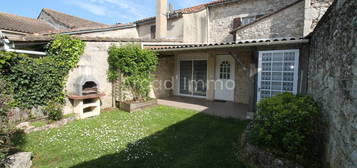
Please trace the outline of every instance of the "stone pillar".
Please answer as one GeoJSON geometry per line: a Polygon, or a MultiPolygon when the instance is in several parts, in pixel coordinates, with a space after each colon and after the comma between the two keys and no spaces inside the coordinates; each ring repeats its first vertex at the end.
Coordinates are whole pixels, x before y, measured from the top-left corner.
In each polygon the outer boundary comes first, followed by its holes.
{"type": "Polygon", "coordinates": [[[215,53],[211,52],[210,52],[208,56],[207,67],[208,68],[207,70],[208,74],[207,79],[207,99],[210,100],[214,100],[215,88],[214,82],[215,78],[215,70],[216,58],[215,53]]]}

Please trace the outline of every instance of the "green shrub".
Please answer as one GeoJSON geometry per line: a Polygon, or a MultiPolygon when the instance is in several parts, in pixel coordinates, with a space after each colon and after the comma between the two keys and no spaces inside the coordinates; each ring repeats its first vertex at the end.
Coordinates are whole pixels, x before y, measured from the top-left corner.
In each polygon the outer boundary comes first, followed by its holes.
{"type": "Polygon", "coordinates": [[[24,55],[6,52],[0,52],[0,71],[3,72],[5,79],[11,84],[16,102],[20,108],[27,109],[38,106],[42,106],[46,105],[51,101],[63,104],[65,96],[64,90],[66,78],[69,72],[73,68],[75,68],[80,56],[84,50],[84,42],[80,41],[79,39],[73,38],[67,35],[57,35],[47,46],[47,50],[48,56],[44,57],[34,58],[28,57],[24,55]]]}
{"type": "Polygon", "coordinates": [[[319,125],[321,124],[320,119],[320,111],[315,101],[310,96],[302,95],[294,95],[290,93],[284,93],[267,99],[261,100],[257,106],[257,113],[254,119],[254,126],[251,132],[250,137],[253,143],[260,146],[272,149],[282,155],[299,162],[302,164],[304,159],[310,159],[314,160],[319,158],[319,143],[321,139],[319,125]]]}
{"type": "MultiPolygon", "coordinates": [[[[13,105],[12,106],[13,100],[11,95],[12,94],[8,92],[8,85],[4,80],[0,79],[0,167],[4,167],[5,160],[8,155],[9,151],[12,147],[11,140],[10,142],[11,130],[12,130],[9,123],[8,118],[8,113],[10,109],[13,105]]],[[[1,72],[0,75],[2,75],[1,72]]]]}
{"type": "Polygon", "coordinates": [[[155,71],[158,61],[157,57],[155,52],[150,50],[145,49],[141,49],[139,45],[128,45],[120,47],[111,46],[108,51],[109,56],[108,60],[109,66],[108,74],[108,78],[113,81],[118,78],[119,71],[123,74],[124,78],[123,84],[125,88],[129,90],[133,95],[134,100],[142,100],[147,98],[150,90],[151,73],[155,71]]]}
{"type": "Polygon", "coordinates": [[[57,121],[62,119],[63,117],[63,106],[61,104],[54,102],[49,102],[51,103],[47,103],[49,104],[43,108],[44,112],[48,115],[48,119],[50,120],[57,121]]]}

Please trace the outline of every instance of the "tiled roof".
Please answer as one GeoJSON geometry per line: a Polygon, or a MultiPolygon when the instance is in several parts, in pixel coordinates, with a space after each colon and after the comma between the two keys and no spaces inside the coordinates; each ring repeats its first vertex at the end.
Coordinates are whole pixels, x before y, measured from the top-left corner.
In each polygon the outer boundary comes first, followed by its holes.
{"type": "Polygon", "coordinates": [[[86,32],[101,32],[111,30],[115,30],[122,29],[130,27],[135,27],[135,24],[119,24],[115,25],[107,25],[103,26],[85,27],[69,29],[55,30],[42,33],[43,34],[45,35],[52,34],[62,33],[67,34],[78,34],[86,32]]]}
{"type": "Polygon", "coordinates": [[[72,29],[72,28],[91,27],[106,26],[106,24],[95,22],[85,19],[77,17],[60,12],[45,8],[41,10],[44,12],[49,15],[55,20],[59,22],[72,29]]]}
{"type": "MultiPolygon", "coordinates": [[[[215,0],[204,4],[202,4],[187,8],[179,9],[172,12],[171,15],[184,14],[186,14],[200,11],[206,8],[206,7],[218,4],[232,2],[239,1],[237,0],[215,0]]],[[[136,23],[140,23],[150,21],[155,19],[157,17],[148,17],[150,18],[146,18],[133,22],[136,23]]]]}
{"type": "MultiPolygon", "coordinates": [[[[182,41],[175,40],[169,39],[150,39],[130,38],[126,38],[106,37],[92,37],[77,35],[72,35],[72,37],[74,37],[86,42],[151,42],[158,43],[163,42],[178,43],[182,43],[182,41]]],[[[44,35],[38,34],[34,35],[27,35],[19,37],[8,37],[10,41],[19,42],[47,42],[53,39],[53,36],[44,35]]]]}
{"type": "Polygon", "coordinates": [[[248,46],[269,45],[287,43],[306,43],[310,40],[303,38],[290,37],[286,38],[282,38],[264,39],[259,39],[245,40],[232,42],[222,43],[201,44],[189,44],[169,45],[150,45],[144,47],[146,48],[157,51],[168,51],[189,50],[209,49],[220,48],[229,48],[247,46],[248,46]]]}
{"type": "Polygon", "coordinates": [[[26,33],[37,33],[47,31],[54,30],[54,28],[48,24],[46,22],[30,18],[11,14],[5,13],[0,12],[0,29],[15,31],[26,33]]]}

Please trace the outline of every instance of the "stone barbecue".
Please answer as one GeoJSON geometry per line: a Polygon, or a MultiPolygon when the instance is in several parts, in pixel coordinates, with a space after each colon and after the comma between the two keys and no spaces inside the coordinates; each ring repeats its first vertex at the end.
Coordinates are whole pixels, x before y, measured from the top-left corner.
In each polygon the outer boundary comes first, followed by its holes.
{"type": "Polygon", "coordinates": [[[73,89],[69,95],[68,94],[69,99],[73,100],[73,111],[76,115],[77,118],[82,119],[95,116],[100,115],[100,108],[101,104],[100,97],[104,96],[106,95],[100,92],[99,83],[94,77],[91,72],[92,72],[92,68],[89,66],[82,66],[84,65],[80,66],[81,72],[81,76],[78,77],[73,83],[73,89]]]}

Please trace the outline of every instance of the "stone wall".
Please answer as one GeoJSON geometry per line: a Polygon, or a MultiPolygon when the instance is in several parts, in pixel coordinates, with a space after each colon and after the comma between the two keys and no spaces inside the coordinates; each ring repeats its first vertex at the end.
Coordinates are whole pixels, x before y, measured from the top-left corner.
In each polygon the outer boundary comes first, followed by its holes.
{"type": "Polygon", "coordinates": [[[269,38],[290,37],[303,37],[304,15],[304,2],[302,1],[298,3],[277,13],[276,13],[257,22],[246,26],[240,29],[236,33],[236,40],[255,39],[269,38]]]}
{"type": "Polygon", "coordinates": [[[46,22],[52,26],[56,29],[62,30],[63,29],[68,29],[69,27],[59,22],[54,19],[49,15],[45,12],[42,11],[38,17],[38,20],[41,20],[46,22]]]}
{"type": "MultiPolygon", "coordinates": [[[[169,19],[167,23],[167,39],[182,40],[183,40],[183,21],[182,17],[177,18],[169,19]]],[[[151,26],[155,26],[155,22],[152,23],[142,24],[141,24],[137,26],[137,30],[139,38],[147,39],[151,39],[151,26]]]]}
{"type": "Polygon", "coordinates": [[[353,0],[336,0],[317,26],[312,36],[309,63],[308,90],[311,95],[321,104],[323,113],[328,125],[326,148],[326,157],[327,167],[336,168],[353,168],[357,167],[357,41],[357,34],[356,30],[357,24],[357,1],[353,0]]]}
{"type": "Polygon", "coordinates": [[[174,56],[173,55],[171,56],[165,56],[159,57],[159,63],[157,67],[156,71],[154,74],[154,81],[152,85],[153,89],[152,88],[153,92],[150,95],[150,97],[157,98],[163,98],[167,97],[172,96],[173,92],[171,85],[172,86],[173,86],[173,82],[175,62],[174,56]]]}
{"type": "Polygon", "coordinates": [[[208,42],[207,37],[208,39],[207,31],[208,23],[207,14],[207,10],[203,10],[198,12],[188,14],[184,14],[183,17],[184,26],[183,29],[183,41],[187,43],[206,43],[208,42]]]}
{"type": "Polygon", "coordinates": [[[239,17],[244,17],[260,15],[269,13],[273,11],[281,8],[297,0],[242,0],[235,3],[228,3],[224,5],[213,6],[209,8],[209,43],[216,42],[229,42],[233,41],[233,36],[229,33],[233,28],[233,19],[239,17]]]}
{"type": "Polygon", "coordinates": [[[333,0],[305,0],[304,22],[304,36],[305,36],[312,32],[317,24],[328,8],[331,4],[332,4],[333,0]]]}

